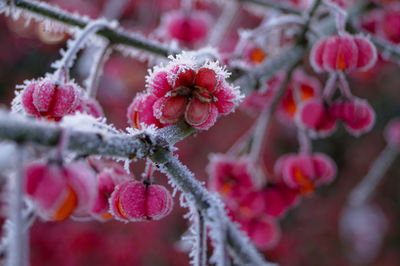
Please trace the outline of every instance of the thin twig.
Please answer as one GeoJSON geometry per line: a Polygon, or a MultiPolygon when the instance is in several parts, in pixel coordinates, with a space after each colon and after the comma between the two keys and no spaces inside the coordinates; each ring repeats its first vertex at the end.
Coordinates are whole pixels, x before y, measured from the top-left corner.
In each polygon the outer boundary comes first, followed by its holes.
{"type": "Polygon", "coordinates": [[[94,58],[93,63],[94,66],[90,68],[90,72],[88,77],[86,81],[85,80],[86,86],[86,96],[89,98],[95,98],[96,96],[99,83],[101,74],[102,74],[104,64],[111,52],[110,46],[108,44],[101,47],[97,48],[97,51],[94,51],[95,60],[94,58]]]}
{"type": "Polygon", "coordinates": [[[7,257],[7,266],[22,266],[27,265],[28,258],[27,257],[27,250],[28,246],[25,242],[24,229],[24,223],[22,215],[23,205],[23,197],[22,193],[24,180],[23,170],[24,152],[24,147],[20,144],[17,149],[17,155],[15,167],[16,172],[16,176],[12,179],[9,180],[10,184],[9,185],[11,194],[10,203],[10,222],[11,220],[10,244],[8,248],[7,257]]]}
{"type": "Polygon", "coordinates": [[[387,145],[385,148],[377,158],[371,167],[367,175],[363,179],[360,184],[355,187],[351,193],[349,199],[349,205],[356,206],[364,204],[372,195],[376,187],[384,176],[388,169],[395,159],[398,154],[397,148],[387,145]]]}
{"type": "Polygon", "coordinates": [[[257,5],[262,6],[287,13],[297,14],[298,15],[302,14],[302,11],[297,9],[291,8],[291,7],[287,5],[283,5],[279,3],[277,2],[279,1],[260,0],[237,0],[238,2],[247,3],[251,3],[257,5]]]}
{"type": "Polygon", "coordinates": [[[196,218],[195,216],[196,222],[196,227],[198,235],[197,236],[196,242],[197,249],[196,260],[194,264],[194,265],[199,266],[206,266],[207,264],[207,237],[204,217],[201,211],[199,211],[198,210],[196,218]]]}
{"type": "MultiPolygon", "coordinates": [[[[125,30],[117,29],[105,28],[96,33],[106,38],[110,41],[111,44],[120,44],[132,47],[141,50],[165,57],[172,55],[180,54],[180,49],[173,49],[158,42],[149,40],[144,37],[133,34],[125,30]]],[[[65,11],[43,2],[23,0],[16,0],[12,1],[6,0],[0,0],[4,5],[11,5],[11,1],[14,8],[19,8],[22,10],[47,18],[60,22],[66,25],[79,27],[80,28],[84,28],[91,20],[88,18],[79,16],[65,11]]]]}

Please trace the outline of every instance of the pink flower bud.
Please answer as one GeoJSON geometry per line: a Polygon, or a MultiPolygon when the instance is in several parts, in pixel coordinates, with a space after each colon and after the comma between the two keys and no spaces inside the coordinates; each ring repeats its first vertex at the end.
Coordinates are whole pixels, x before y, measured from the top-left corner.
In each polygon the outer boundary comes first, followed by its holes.
{"type": "Polygon", "coordinates": [[[330,115],[329,110],[322,100],[317,98],[315,98],[306,101],[300,105],[299,111],[296,114],[295,120],[298,126],[308,129],[316,136],[324,137],[328,136],[334,132],[336,128],[336,119],[330,115]]]}
{"type": "Polygon", "coordinates": [[[400,118],[394,118],[396,119],[392,119],[386,127],[385,132],[385,137],[388,144],[393,146],[400,150],[400,118]]]}
{"type": "Polygon", "coordinates": [[[375,122],[375,113],[371,106],[369,105],[367,101],[361,99],[355,98],[355,99],[343,103],[343,117],[344,125],[347,131],[352,134],[356,136],[360,136],[362,134],[371,130],[375,122]]]}
{"type": "Polygon", "coordinates": [[[223,197],[236,199],[238,200],[242,198],[254,188],[253,177],[254,173],[252,172],[253,166],[252,162],[247,158],[237,158],[239,159],[232,158],[222,155],[215,155],[210,158],[210,163],[207,168],[210,177],[209,186],[211,190],[219,192],[223,197]]]}
{"type": "Polygon", "coordinates": [[[57,84],[49,78],[45,78],[38,81],[34,81],[26,86],[22,93],[22,104],[26,112],[29,114],[50,118],[58,119],[67,114],[74,112],[79,103],[79,89],[73,83],[57,84]]]}
{"type": "Polygon", "coordinates": [[[173,203],[172,197],[168,190],[164,187],[159,185],[148,185],[132,180],[123,183],[117,186],[111,196],[110,201],[110,209],[115,218],[122,221],[135,221],[158,220],[166,216],[171,212],[173,203]]]}
{"type": "Polygon", "coordinates": [[[96,100],[92,98],[81,98],[77,107],[76,106],[76,111],[90,115],[96,118],[103,117],[104,117],[104,113],[101,106],[100,105],[97,100],[96,100]]]}
{"type": "Polygon", "coordinates": [[[191,45],[199,42],[204,41],[208,34],[212,23],[212,19],[206,12],[198,11],[192,11],[188,13],[182,10],[176,10],[178,11],[173,11],[164,15],[162,19],[162,24],[167,38],[171,38],[176,39],[181,42],[187,45],[191,45]]]}

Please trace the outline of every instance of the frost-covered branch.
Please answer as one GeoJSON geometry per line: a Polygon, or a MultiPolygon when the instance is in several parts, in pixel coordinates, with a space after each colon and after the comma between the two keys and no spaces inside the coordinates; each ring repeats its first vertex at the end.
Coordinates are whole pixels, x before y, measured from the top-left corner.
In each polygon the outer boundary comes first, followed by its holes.
{"type": "Polygon", "coordinates": [[[247,3],[251,3],[257,5],[262,6],[273,9],[288,13],[299,14],[303,13],[302,12],[301,10],[295,9],[287,5],[281,4],[277,1],[261,0],[237,0],[238,2],[247,3]]]}
{"type": "Polygon", "coordinates": [[[23,171],[24,147],[20,145],[17,149],[16,163],[16,174],[10,177],[8,181],[9,183],[8,185],[11,197],[10,199],[8,212],[9,214],[9,220],[11,221],[9,231],[9,245],[7,249],[7,266],[23,266],[27,265],[28,259],[26,237],[24,233],[23,205],[23,195],[22,195],[24,179],[23,171]]]}
{"type": "MultiPolygon", "coordinates": [[[[0,0],[0,12],[12,13],[19,12],[28,13],[27,16],[33,14],[35,19],[39,20],[50,19],[64,24],[70,26],[82,28],[85,28],[87,24],[91,21],[88,17],[83,17],[76,14],[73,14],[43,2],[23,0],[16,0],[12,1],[8,0],[0,0]]],[[[158,55],[166,57],[170,55],[174,55],[180,52],[178,49],[173,49],[158,42],[149,40],[144,37],[137,34],[130,33],[127,31],[120,29],[105,28],[96,33],[106,38],[110,41],[111,44],[121,44],[158,55]]]]}
{"type": "MultiPolygon", "coordinates": [[[[69,130],[67,145],[69,150],[77,152],[81,154],[100,155],[114,157],[131,158],[143,158],[148,155],[152,147],[151,139],[145,133],[129,134],[107,133],[98,133],[75,130],[69,130]]],[[[14,141],[18,143],[23,142],[30,142],[47,146],[56,146],[61,136],[63,128],[44,122],[39,122],[20,117],[15,115],[11,115],[3,111],[0,114],[0,139],[5,139],[14,141]]],[[[156,144],[160,145],[166,145],[170,143],[174,143],[195,131],[192,128],[184,124],[178,124],[159,130],[158,133],[160,136],[164,136],[162,144],[161,141],[156,144]],[[173,136],[168,135],[173,132],[173,136]]]]}
{"type": "Polygon", "coordinates": [[[371,196],[374,190],[385,174],[390,166],[393,162],[397,156],[398,152],[396,148],[389,145],[388,144],[375,161],[371,167],[367,175],[363,179],[360,184],[357,185],[350,195],[349,201],[349,205],[356,206],[364,204],[371,196]]]}
{"type": "Polygon", "coordinates": [[[99,30],[109,26],[109,22],[103,18],[99,20],[95,20],[87,24],[84,29],[79,32],[76,37],[73,41],[68,41],[68,49],[64,52],[62,49],[62,58],[51,65],[56,69],[55,77],[60,77],[60,75],[68,75],[70,67],[71,68],[79,50],[84,46],[90,35],[95,33],[99,30]]]}

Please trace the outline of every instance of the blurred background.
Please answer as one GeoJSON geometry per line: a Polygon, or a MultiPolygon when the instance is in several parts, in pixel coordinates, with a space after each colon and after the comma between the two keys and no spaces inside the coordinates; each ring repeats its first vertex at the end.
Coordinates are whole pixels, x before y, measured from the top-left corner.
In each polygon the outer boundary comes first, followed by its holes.
{"type": "MultiPolygon", "coordinates": [[[[351,136],[341,128],[331,137],[313,142],[313,150],[329,154],[338,165],[338,176],[331,185],[320,188],[313,195],[306,197],[280,221],[282,236],[276,247],[263,252],[269,260],[287,266],[374,265],[390,266],[400,265],[400,168],[400,155],[390,168],[373,197],[373,203],[379,206],[387,220],[387,230],[384,236],[382,246],[378,248],[376,257],[369,261],[354,257],[348,245],[342,241],[339,235],[339,221],[349,193],[364,177],[372,163],[386,145],[382,134],[385,126],[390,119],[400,115],[400,86],[399,65],[380,59],[376,67],[370,72],[349,76],[353,94],[366,99],[370,102],[377,114],[376,123],[372,131],[358,138],[351,136]]],[[[179,238],[187,230],[188,222],[181,217],[188,211],[179,206],[178,197],[175,197],[175,207],[171,214],[161,221],[125,224],[117,221],[101,222],[81,222],[69,220],[56,223],[37,220],[30,230],[31,262],[32,266],[135,265],[188,265],[187,251],[179,238]]],[[[24,80],[40,77],[51,70],[50,64],[60,58],[59,49],[65,47],[68,34],[55,34],[44,31],[43,24],[32,22],[26,28],[24,18],[15,21],[2,15],[0,21],[0,103],[8,109],[14,96],[15,85],[22,84],[24,80]]],[[[114,51],[105,65],[98,92],[97,98],[103,107],[108,122],[121,129],[127,128],[126,110],[136,93],[143,90],[148,67],[146,63],[133,58],[125,57],[114,51]]],[[[186,139],[177,145],[179,157],[196,175],[199,180],[207,182],[208,177],[205,168],[210,153],[224,153],[255,121],[255,115],[240,108],[234,113],[221,119],[209,130],[186,139]]],[[[120,15],[121,26],[148,35],[159,26],[162,13],[177,9],[181,6],[178,0],[128,0],[120,15]]],[[[272,173],[274,164],[278,157],[288,152],[296,152],[298,148],[296,130],[273,119],[269,128],[269,134],[263,158],[266,173],[272,173]]],[[[233,21],[220,46],[221,51],[228,52],[232,51],[238,38],[237,28],[255,28],[262,20],[246,9],[241,9],[233,21]]],[[[97,0],[48,1],[66,9],[95,18],[104,13],[109,3],[117,1],[97,0]]],[[[196,9],[207,11],[215,19],[221,12],[221,7],[211,2],[197,2],[196,9]]],[[[74,68],[72,75],[80,85],[87,74],[85,63],[80,60],[74,68]]],[[[131,170],[138,178],[144,168],[144,162],[132,163],[131,170]]],[[[166,176],[156,173],[156,181],[166,185],[166,176]]],[[[326,79],[326,75],[318,75],[322,84],[326,79]]],[[[305,71],[314,75],[307,65],[305,71]]]]}

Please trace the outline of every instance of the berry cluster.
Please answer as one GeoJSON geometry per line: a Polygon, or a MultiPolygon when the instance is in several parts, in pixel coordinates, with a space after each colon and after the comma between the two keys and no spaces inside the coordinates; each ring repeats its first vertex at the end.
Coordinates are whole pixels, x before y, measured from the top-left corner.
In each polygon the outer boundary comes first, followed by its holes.
{"type": "Polygon", "coordinates": [[[146,180],[142,182],[136,181],[123,170],[119,165],[113,164],[108,166],[103,164],[99,161],[94,163],[93,168],[82,161],[69,163],[65,165],[59,162],[51,162],[34,161],[25,166],[26,192],[34,203],[38,213],[43,220],[60,221],[72,216],[77,217],[91,217],[104,221],[113,217],[118,220],[126,222],[131,221],[145,221],[161,219],[171,212],[173,203],[171,194],[164,186],[151,184],[146,180]]]}
{"type": "Polygon", "coordinates": [[[208,129],[215,124],[216,120],[219,115],[225,115],[233,111],[240,100],[241,96],[237,89],[228,84],[226,80],[228,74],[215,62],[208,62],[199,65],[193,56],[185,54],[179,56],[171,61],[166,67],[155,67],[151,73],[147,78],[147,91],[136,96],[128,109],[128,119],[132,126],[139,128],[142,123],[148,125],[152,124],[161,127],[183,120],[194,128],[204,130],[208,129]]]}

